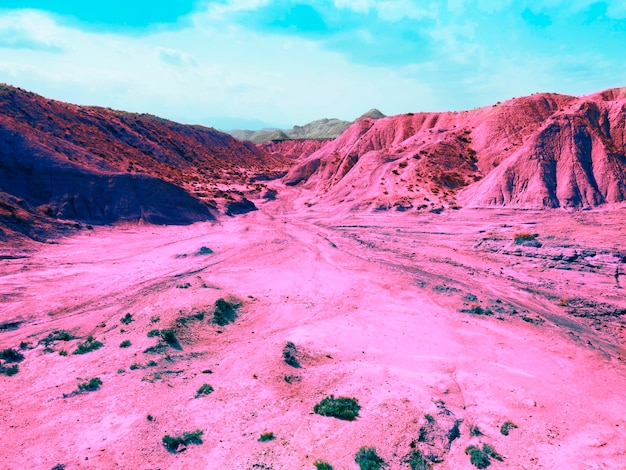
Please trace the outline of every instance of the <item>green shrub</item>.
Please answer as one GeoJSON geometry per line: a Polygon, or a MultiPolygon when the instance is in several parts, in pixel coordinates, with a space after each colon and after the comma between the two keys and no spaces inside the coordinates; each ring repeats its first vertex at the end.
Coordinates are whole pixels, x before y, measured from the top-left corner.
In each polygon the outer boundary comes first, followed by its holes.
{"type": "Polygon", "coordinates": [[[408,464],[411,470],[431,470],[432,466],[428,459],[424,455],[421,451],[417,449],[413,449],[409,455],[403,461],[408,464]]]}
{"type": "Polygon", "coordinates": [[[477,425],[470,425],[469,428],[470,436],[475,437],[485,436],[484,435],[484,434],[479,428],[477,425]]]}
{"type": "Polygon", "coordinates": [[[196,256],[212,254],[214,252],[208,247],[202,246],[194,255],[196,256]]]}
{"type": "Polygon", "coordinates": [[[19,371],[19,367],[16,363],[12,366],[6,367],[5,366],[0,364],[0,375],[11,376],[16,375],[19,371]]]}
{"type": "Polygon", "coordinates": [[[92,336],[89,336],[85,342],[79,344],[77,348],[72,354],[83,354],[99,349],[104,345],[99,341],[95,340],[92,336]]]}
{"type": "Polygon", "coordinates": [[[147,337],[153,337],[160,336],[160,330],[158,329],[152,329],[147,333],[147,337]]]}
{"type": "Polygon", "coordinates": [[[471,445],[465,449],[465,454],[468,454],[470,457],[470,461],[473,465],[479,469],[483,469],[489,467],[491,463],[490,457],[503,462],[503,457],[495,451],[493,447],[485,443],[482,450],[478,447],[471,445]]]}
{"type": "Polygon", "coordinates": [[[372,447],[361,447],[355,456],[355,461],[359,466],[361,470],[378,470],[388,465],[386,463],[376,452],[376,449],[372,447]]]}
{"type": "Polygon", "coordinates": [[[137,363],[133,363],[132,365],[131,363],[130,370],[134,370],[139,369],[141,368],[141,364],[137,363]]]}
{"type": "Polygon", "coordinates": [[[98,377],[97,377],[90,379],[88,382],[82,383],[78,385],[78,389],[79,393],[85,392],[89,392],[98,390],[102,384],[102,380],[98,377]]]}
{"type": "Polygon", "coordinates": [[[360,410],[360,406],[357,399],[346,397],[340,397],[336,398],[332,395],[325,398],[314,406],[314,413],[324,416],[333,417],[344,420],[351,421],[357,418],[360,410]]]}
{"type": "Polygon", "coordinates": [[[120,321],[121,323],[126,325],[130,324],[133,320],[132,316],[130,313],[126,313],[126,315],[120,319],[120,321]]]}
{"type": "Polygon", "coordinates": [[[176,285],[176,288],[183,289],[187,289],[191,287],[191,284],[187,282],[187,283],[176,285]]]}
{"type": "Polygon", "coordinates": [[[219,298],[215,303],[214,313],[214,317],[213,322],[221,326],[224,326],[235,321],[237,317],[236,311],[241,306],[232,302],[227,301],[223,298],[219,298]]]}
{"type": "Polygon", "coordinates": [[[272,432],[268,432],[261,434],[261,435],[258,440],[260,442],[265,442],[270,441],[275,439],[274,433],[272,432]]]}
{"type": "Polygon", "coordinates": [[[536,239],[539,235],[537,234],[533,234],[526,232],[522,232],[514,235],[514,243],[517,244],[522,244],[527,241],[531,241],[536,239]]]}
{"type": "Polygon", "coordinates": [[[11,348],[0,351],[0,359],[4,360],[7,363],[16,363],[20,362],[24,360],[24,355],[18,351],[11,348]]]}
{"type": "Polygon", "coordinates": [[[449,430],[447,434],[448,442],[451,443],[456,439],[461,437],[460,429],[460,425],[463,421],[459,419],[456,419],[454,424],[452,428],[449,430]]]}
{"type": "Polygon", "coordinates": [[[152,323],[156,323],[160,321],[160,316],[153,316],[150,318],[150,322],[152,323]]]}
{"type": "Polygon", "coordinates": [[[175,330],[169,329],[164,329],[160,331],[160,335],[163,340],[166,343],[171,347],[175,349],[182,349],[174,331],[175,330]]]}
{"type": "Polygon", "coordinates": [[[129,340],[125,340],[121,342],[119,346],[121,348],[127,348],[131,346],[131,341],[129,340]]]}
{"type": "Polygon", "coordinates": [[[148,421],[154,421],[154,417],[150,414],[148,414],[147,417],[146,417],[148,421]]]}
{"type": "Polygon", "coordinates": [[[197,431],[182,434],[184,436],[173,437],[166,435],[162,438],[162,442],[166,449],[170,452],[175,453],[181,445],[185,446],[189,444],[194,444],[199,445],[203,443],[202,439],[203,431],[199,430],[195,430],[197,431]]]}
{"type": "Polygon", "coordinates": [[[69,331],[65,330],[56,330],[51,333],[46,336],[46,337],[39,341],[39,344],[43,343],[47,347],[52,343],[56,341],[69,341],[75,339],[75,338],[69,331]]]}
{"type": "Polygon", "coordinates": [[[287,364],[295,368],[300,368],[301,366],[298,360],[297,356],[298,352],[296,346],[291,342],[287,342],[282,352],[284,361],[287,364]]]}
{"type": "Polygon", "coordinates": [[[318,459],[312,464],[315,466],[316,470],[333,470],[333,467],[328,463],[324,461],[318,459]]]}
{"type": "Polygon", "coordinates": [[[505,436],[508,436],[511,428],[517,428],[518,426],[514,423],[511,421],[507,421],[501,426],[500,430],[501,434],[505,436]]]}
{"type": "Polygon", "coordinates": [[[66,466],[63,464],[58,464],[54,466],[51,470],[65,470],[66,466]]]}
{"type": "Polygon", "coordinates": [[[63,349],[59,351],[59,355],[62,356],[67,356],[68,354],[67,350],[63,349]]]}
{"type": "Polygon", "coordinates": [[[214,391],[214,389],[211,385],[207,384],[204,384],[197,390],[195,398],[197,398],[208,395],[214,391]]]}

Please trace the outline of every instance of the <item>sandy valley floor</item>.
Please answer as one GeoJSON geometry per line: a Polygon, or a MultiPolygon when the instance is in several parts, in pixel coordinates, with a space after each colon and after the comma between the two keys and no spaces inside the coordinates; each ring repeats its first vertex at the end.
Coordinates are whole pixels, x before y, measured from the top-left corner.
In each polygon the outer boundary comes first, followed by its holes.
{"type": "Polygon", "coordinates": [[[0,376],[0,469],[50,469],[60,463],[68,469],[313,469],[316,458],[327,461],[336,469],[358,469],[353,457],[361,446],[375,447],[392,469],[411,467],[403,461],[413,448],[441,455],[435,469],[472,469],[465,447],[487,443],[505,458],[491,463],[493,469],[626,469],[626,297],[620,283],[626,288],[625,209],[571,213],[556,211],[465,210],[423,215],[396,212],[342,213],[303,205],[304,198],[293,189],[276,202],[259,205],[260,211],[218,222],[179,227],[132,225],[97,228],[0,262],[0,349],[24,347],[16,376],[0,376]],[[362,408],[353,422],[313,414],[314,405],[330,394],[357,398],[362,408]],[[221,327],[209,322],[215,300],[233,297],[244,303],[234,323],[221,327]],[[177,453],[168,452],[160,441],[165,434],[177,435],[201,429],[203,443],[177,453]],[[173,327],[182,347],[153,354],[143,352],[159,341],[146,332],[173,327]],[[301,368],[292,368],[283,361],[282,349],[289,340],[298,348],[301,368]],[[47,352],[41,340],[52,331],[68,330],[78,339],[52,342],[47,352]],[[83,355],[71,354],[89,334],[105,346],[83,355]],[[515,233],[537,233],[541,248],[514,244],[515,233]],[[103,381],[99,390],[71,396],[79,384],[97,376],[103,381]],[[215,388],[208,396],[193,398],[204,382],[215,388]],[[506,437],[499,430],[506,420],[517,424],[506,437]],[[446,440],[455,422],[459,422],[460,438],[446,440]],[[201,311],[206,313],[204,320],[179,321],[201,311]],[[264,432],[274,432],[275,440],[257,442],[264,432]],[[119,321],[128,312],[134,321],[126,326],[119,321]],[[202,246],[211,248],[213,254],[196,254],[202,246]],[[469,435],[477,425],[483,436],[469,435]]]}

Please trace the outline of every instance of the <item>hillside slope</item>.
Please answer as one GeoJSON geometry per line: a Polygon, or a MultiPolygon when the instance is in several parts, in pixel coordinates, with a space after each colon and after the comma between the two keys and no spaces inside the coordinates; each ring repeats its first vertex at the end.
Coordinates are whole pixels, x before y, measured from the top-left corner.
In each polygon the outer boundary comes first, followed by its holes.
{"type": "Polygon", "coordinates": [[[0,86],[0,190],[4,195],[0,221],[4,227],[22,227],[19,232],[30,233],[30,225],[38,216],[74,220],[96,224],[127,220],[142,220],[154,223],[186,223],[213,218],[212,209],[198,198],[209,199],[215,195],[211,191],[218,180],[244,181],[247,174],[272,170],[282,165],[282,161],[251,144],[238,141],[226,134],[204,127],[183,125],[148,115],[140,115],[100,108],[78,106],[55,101],[9,86],[0,86]],[[33,218],[25,217],[24,211],[33,218]]]}
{"type": "Polygon", "coordinates": [[[338,138],[314,152],[293,168],[284,179],[287,186],[300,184],[317,192],[317,199],[354,208],[362,207],[437,210],[444,206],[457,207],[458,201],[467,206],[558,207],[581,208],[624,201],[626,168],[624,129],[626,99],[624,89],[616,89],[580,98],[555,94],[537,94],[470,111],[404,114],[375,120],[366,118],[359,119],[338,138]]]}

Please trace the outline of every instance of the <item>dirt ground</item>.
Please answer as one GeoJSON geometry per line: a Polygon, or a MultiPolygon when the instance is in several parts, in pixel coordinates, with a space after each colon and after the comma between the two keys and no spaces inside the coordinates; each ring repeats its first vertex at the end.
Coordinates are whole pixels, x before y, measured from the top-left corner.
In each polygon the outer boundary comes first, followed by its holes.
{"type": "Polygon", "coordinates": [[[15,376],[0,375],[0,469],[50,469],[61,463],[68,469],[313,469],[318,458],[338,469],[359,469],[354,456],[362,446],[374,447],[391,469],[410,468],[407,459],[418,451],[438,469],[473,469],[466,447],[490,444],[504,460],[490,459],[493,469],[626,469],[626,283],[625,208],[588,211],[447,210],[442,213],[352,212],[303,204],[308,198],[296,189],[281,188],[278,201],[259,203],[259,212],[184,227],[137,225],[104,226],[20,252],[12,251],[0,261],[0,349],[15,348],[25,356],[15,376]],[[361,408],[357,419],[349,421],[313,414],[314,405],[328,395],[357,398],[361,408]],[[222,326],[212,323],[215,302],[219,297],[240,304],[235,322],[222,326]],[[201,430],[202,441],[168,453],[161,438],[201,430]],[[180,344],[173,347],[147,332],[172,328],[180,344]],[[285,343],[293,342],[301,368],[294,368],[283,361],[285,343]],[[104,346],[85,354],[72,353],[91,335],[104,346]],[[97,390],[74,393],[80,384],[98,376],[103,383],[97,390]],[[42,341],[50,332],[67,329],[76,339],[42,341]],[[214,392],[195,398],[204,383],[212,385],[214,392]],[[500,431],[506,421],[516,423],[507,436],[500,431]],[[272,432],[276,439],[259,443],[260,434],[272,432]],[[130,312],[131,323],[119,321],[130,312]]]}

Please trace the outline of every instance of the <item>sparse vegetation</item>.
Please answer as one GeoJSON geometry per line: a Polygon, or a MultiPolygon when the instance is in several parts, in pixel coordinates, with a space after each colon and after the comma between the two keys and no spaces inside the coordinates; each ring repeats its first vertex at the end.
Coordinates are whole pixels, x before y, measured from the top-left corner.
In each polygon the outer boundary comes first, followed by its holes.
{"type": "Polygon", "coordinates": [[[413,449],[410,453],[405,459],[404,462],[408,464],[411,470],[431,470],[432,466],[428,459],[424,455],[421,451],[417,449],[413,449]]]}
{"type": "Polygon", "coordinates": [[[214,313],[214,317],[213,322],[220,326],[224,326],[230,323],[234,322],[237,316],[236,312],[240,305],[232,302],[227,301],[223,298],[219,298],[215,303],[214,313]]]}
{"type": "MultiPolygon", "coordinates": [[[[166,344],[175,349],[182,349],[182,348],[177,338],[174,330],[170,329],[163,329],[161,330],[155,329],[148,331],[147,336],[150,337],[160,337],[166,344]]],[[[165,349],[165,345],[157,345],[147,349],[143,352],[150,353],[160,353],[165,349]]]]}
{"type": "Polygon", "coordinates": [[[187,283],[176,285],[176,288],[183,289],[187,289],[191,287],[191,284],[187,282],[187,283]]]}
{"type": "Polygon", "coordinates": [[[325,398],[314,406],[314,413],[325,416],[333,417],[344,420],[351,421],[357,418],[361,407],[359,406],[357,398],[341,397],[336,398],[332,395],[325,398]]]}
{"type": "Polygon", "coordinates": [[[452,428],[449,430],[447,434],[448,442],[451,443],[456,439],[460,438],[461,436],[460,429],[460,425],[463,421],[459,419],[456,419],[454,424],[452,428]]]}
{"type": "Polygon", "coordinates": [[[89,392],[98,390],[102,384],[102,380],[98,377],[97,377],[90,379],[88,382],[82,383],[78,385],[78,389],[79,393],[85,392],[89,392]]]}
{"type": "Polygon", "coordinates": [[[297,357],[298,351],[294,343],[288,341],[282,351],[284,362],[287,364],[295,368],[299,368],[301,367],[297,357]]]}
{"type": "Polygon", "coordinates": [[[211,385],[207,384],[203,384],[197,391],[195,397],[195,398],[199,398],[203,396],[207,396],[208,395],[214,391],[214,389],[211,385]]]}
{"type": "Polygon", "coordinates": [[[129,370],[134,370],[142,368],[140,367],[142,366],[138,363],[133,363],[129,368],[131,369],[129,370]]]}
{"type": "Polygon", "coordinates": [[[24,360],[24,355],[18,351],[11,348],[0,351],[0,359],[4,360],[7,363],[16,363],[20,362],[24,360]]]}
{"type": "Polygon", "coordinates": [[[125,340],[121,342],[119,346],[121,348],[127,348],[131,346],[131,341],[129,340],[125,340]]]}
{"type": "Polygon", "coordinates": [[[189,444],[194,444],[199,445],[203,443],[202,439],[203,431],[197,430],[193,432],[184,433],[182,436],[174,437],[166,435],[162,438],[162,442],[166,449],[170,452],[174,453],[178,451],[181,446],[186,446],[189,444]]]}
{"type": "Polygon", "coordinates": [[[313,464],[315,466],[316,470],[333,470],[333,467],[328,463],[322,460],[317,459],[313,464]]]}
{"type": "Polygon", "coordinates": [[[532,234],[528,232],[519,232],[521,233],[516,233],[514,236],[514,243],[517,244],[523,244],[524,242],[536,240],[535,239],[540,235],[536,234],[532,234]]]}
{"type": "Polygon", "coordinates": [[[0,375],[11,376],[16,375],[19,371],[19,367],[17,364],[11,365],[13,366],[5,367],[4,365],[0,364],[0,375]]]}
{"type": "Polygon", "coordinates": [[[493,315],[493,312],[488,308],[484,308],[477,303],[473,303],[469,305],[469,307],[461,310],[462,312],[469,313],[477,315],[484,315],[488,316],[493,315]]]}
{"type": "Polygon", "coordinates": [[[491,464],[491,458],[496,460],[503,461],[503,457],[495,451],[494,447],[484,443],[482,451],[479,447],[472,445],[465,449],[465,454],[470,455],[470,461],[473,465],[479,469],[483,469],[489,467],[491,464]]]}
{"type": "Polygon", "coordinates": [[[125,325],[126,325],[130,324],[133,320],[132,316],[130,313],[126,313],[126,315],[120,319],[120,322],[125,325]]]}
{"type": "Polygon", "coordinates": [[[505,436],[509,436],[510,429],[519,427],[516,424],[511,421],[507,421],[501,426],[500,431],[500,433],[505,436]]]}
{"type": "Polygon", "coordinates": [[[42,342],[46,348],[52,343],[56,341],[69,341],[75,339],[75,338],[69,331],[65,330],[55,330],[39,341],[40,345],[42,342]]]}
{"type": "Polygon", "coordinates": [[[93,336],[89,336],[85,342],[79,344],[77,348],[72,354],[84,354],[98,349],[102,347],[103,343],[94,339],[93,336]]]}
{"type": "Polygon", "coordinates": [[[475,437],[485,436],[484,435],[484,433],[479,429],[478,425],[472,424],[469,427],[470,436],[475,437]]]}
{"type": "Polygon", "coordinates": [[[359,466],[361,470],[378,470],[382,468],[387,466],[387,463],[376,453],[376,449],[372,447],[361,447],[355,456],[355,461],[359,466]]]}
{"type": "Polygon", "coordinates": [[[160,335],[160,330],[158,329],[153,329],[149,331],[148,330],[147,337],[155,337],[160,335]]]}
{"type": "Polygon", "coordinates": [[[261,434],[261,435],[258,440],[260,442],[265,442],[270,441],[275,439],[275,436],[273,432],[268,432],[261,434]]]}
{"type": "Polygon", "coordinates": [[[54,466],[51,470],[65,470],[66,466],[63,464],[58,464],[54,466]]]}
{"type": "Polygon", "coordinates": [[[59,351],[59,355],[62,356],[66,356],[68,355],[68,351],[64,349],[63,349],[59,351]]]}
{"type": "Polygon", "coordinates": [[[302,379],[300,376],[296,375],[284,375],[284,381],[290,384],[292,383],[301,381],[302,379]]]}
{"type": "Polygon", "coordinates": [[[160,321],[160,316],[153,316],[150,318],[150,322],[152,323],[156,323],[160,321]]]}

